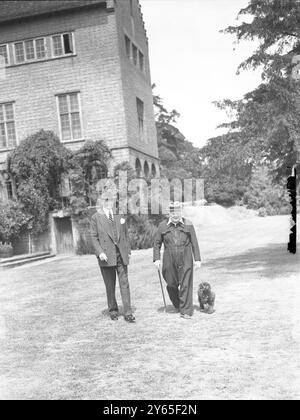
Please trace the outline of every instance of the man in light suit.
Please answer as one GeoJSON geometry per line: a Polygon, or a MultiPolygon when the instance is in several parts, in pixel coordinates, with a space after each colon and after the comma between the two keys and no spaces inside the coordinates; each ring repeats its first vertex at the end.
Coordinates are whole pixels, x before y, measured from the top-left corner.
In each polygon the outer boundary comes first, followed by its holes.
{"type": "Polygon", "coordinates": [[[110,198],[102,199],[102,206],[100,206],[101,201],[97,203],[97,212],[92,216],[91,223],[91,233],[94,250],[105,283],[109,313],[111,320],[116,321],[119,315],[118,311],[118,307],[115,295],[116,277],[116,273],[118,276],[121,295],[123,304],[125,321],[131,323],[135,323],[135,318],[132,313],[128,275],[128,265],[131,252],[127,226],[125,218],[119,215],[113,213],[114,200],[110,198]]]}

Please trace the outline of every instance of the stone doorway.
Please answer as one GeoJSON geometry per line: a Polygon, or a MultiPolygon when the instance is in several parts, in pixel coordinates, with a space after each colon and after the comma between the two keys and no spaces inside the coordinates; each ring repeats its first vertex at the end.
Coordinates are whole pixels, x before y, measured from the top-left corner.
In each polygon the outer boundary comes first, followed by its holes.
{"type": "Polygon", "coordinates": [[[56,247],[56,254],[74,254],[75,250],[74,249],[74,242],[73,235],[72,222],[71,217],[64,217],[60,218],[56,217],[54,220],[55,231],[56,247]]]}

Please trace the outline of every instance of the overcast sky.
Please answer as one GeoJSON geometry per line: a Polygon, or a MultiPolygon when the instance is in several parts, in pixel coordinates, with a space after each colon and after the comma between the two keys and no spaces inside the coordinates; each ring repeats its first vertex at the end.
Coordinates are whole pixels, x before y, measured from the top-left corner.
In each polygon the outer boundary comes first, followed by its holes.
{"type": "Polygon", "coordinates": [[[235,37],[218,32],[225,27],[236,24],[236,18],[239,10],[248,5],[248,0],[140,0],[149,40],[152,81],[157,85],[156,91],[164,100],[167,107],[171,109],[175,108],[181,115],[177,125],[184,135],[197,146],[203,146],[208,138],[221,134],[220,130],[216,129],[217,125],[226,120],[226,115],[212,104],[212,101],[228,98],[233,99],[241,98],[243,94],[259,85],[260,77],[258,72],[247,71],[237,76],[236,71],[239,64],[250,55],[256,45],[250,42],[244,42],[238,45],[234,45],[235,37]]]}

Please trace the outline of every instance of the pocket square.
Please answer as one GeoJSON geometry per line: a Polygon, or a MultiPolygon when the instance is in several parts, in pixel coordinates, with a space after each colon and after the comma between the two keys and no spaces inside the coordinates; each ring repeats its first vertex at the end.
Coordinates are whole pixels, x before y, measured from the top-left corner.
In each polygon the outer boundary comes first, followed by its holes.
{"type": "Polygon", "coordinates": [[[126,220],[123,218],[120,219],[120,224],[125,224],[126,220]]]}

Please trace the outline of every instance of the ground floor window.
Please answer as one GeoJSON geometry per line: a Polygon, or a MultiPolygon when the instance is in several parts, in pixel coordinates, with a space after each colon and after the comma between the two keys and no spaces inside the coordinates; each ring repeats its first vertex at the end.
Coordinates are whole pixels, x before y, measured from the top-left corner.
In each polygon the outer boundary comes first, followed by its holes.
{"type": "Polygon", "coordinates": [[[8,149],[16,147],[16,138],[15,117],[14,104],[10,102],[11,103],[0,103],[0,149],[8,149]]]}

